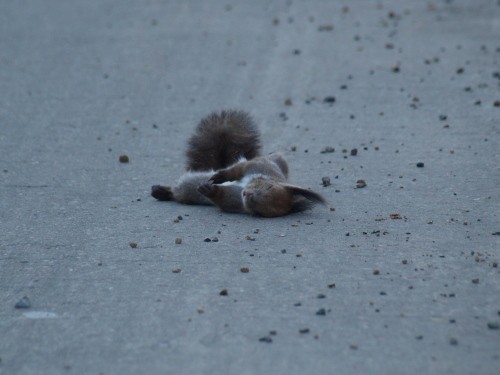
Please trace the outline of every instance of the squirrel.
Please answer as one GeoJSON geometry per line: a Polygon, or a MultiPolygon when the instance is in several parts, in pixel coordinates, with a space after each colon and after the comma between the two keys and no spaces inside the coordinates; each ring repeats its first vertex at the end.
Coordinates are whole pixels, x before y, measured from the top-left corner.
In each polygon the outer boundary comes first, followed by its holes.
{"type": "Polygon", "coordinates": [[[174,201],[184,204],[215,205],[225,212],[246,213],[266,217],[275,217],[303,211],[312,208],[316,203],[326,204],[325,200],[319,193],[288,183],[288,165],[281,154],[261,155],[260,133],[249,113],[237,110],[214,112],[201,120],[188,142],[186,172],[174,187],[158,185],[152,186],[151,195],[159,201],[174,201]]]}

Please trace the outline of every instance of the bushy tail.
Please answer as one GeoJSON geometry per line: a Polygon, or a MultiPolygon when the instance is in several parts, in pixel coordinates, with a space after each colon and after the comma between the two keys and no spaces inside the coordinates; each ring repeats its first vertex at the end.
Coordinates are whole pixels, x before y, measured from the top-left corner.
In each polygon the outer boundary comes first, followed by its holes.
{"type": "Polygon", "coordinates": [[[187,159],[187,170],[194,171],[199,171],[216,170],[224,168],[236,162],[243,156],[248,160],[260,155],[260,132],[249,114],[243,111],[231,110],[227,111],[215,112],[202,119],[188,142],[187,159]]]}

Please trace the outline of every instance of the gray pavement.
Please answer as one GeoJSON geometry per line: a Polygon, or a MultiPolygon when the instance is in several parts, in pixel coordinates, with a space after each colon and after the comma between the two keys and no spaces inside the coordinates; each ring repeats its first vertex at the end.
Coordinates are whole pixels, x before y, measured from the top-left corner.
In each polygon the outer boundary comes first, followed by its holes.
{"type": "Polygon", "coordinates": [[[0,374],[499,374],[500,362],[500,203],[500,38],[500,4],[496,0],[410,1],[188,1],[31,0],[0,2],[0,374]],[[211,207],[196,207],[156,201],[149,196],[150,185],[173,183],[183,171],[185,141],[201,116],[225,107],[249,110],[261,126],[265,152],[282,151],[290,162],[291,181],[320,191],[329,200],[329,207],[275,219],[223,214],[211,207]],[[31,302],[28,308],[14,307],[25,295],[31,302]],[[129,155],[130,163],[119,163],[121,154],[129,155]],[[356,189],[358,179],[366,180],[367,187],[356,189]],[[332,184],[323,188],[322,177],[329,177],[332,184]],[[336,152],[321,153],[328,146],[336,152]]]}

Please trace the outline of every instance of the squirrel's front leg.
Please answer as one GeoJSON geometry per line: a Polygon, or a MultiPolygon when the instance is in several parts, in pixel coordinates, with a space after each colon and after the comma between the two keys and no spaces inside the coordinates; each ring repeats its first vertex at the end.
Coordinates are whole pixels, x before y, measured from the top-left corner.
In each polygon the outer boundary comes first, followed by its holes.
{"type": "Polygon", "coordinates": [[[216,185],[208,183],[203,183],[198,188],[198,192],[208,198],[213,204],[217,206],[222,210],[228,212],[241,213],[245,212],[243,205],[242,199],[241,195],[242,187],[235,185],[216,185]]]}
{"type": "Polygon", "coordinates": [[[237,181],[243,178],[246,170],[247,162],[240,162],[230,167],[217,171],[209,180],[215,184],[219,184],[230,181],[237,181]]]}

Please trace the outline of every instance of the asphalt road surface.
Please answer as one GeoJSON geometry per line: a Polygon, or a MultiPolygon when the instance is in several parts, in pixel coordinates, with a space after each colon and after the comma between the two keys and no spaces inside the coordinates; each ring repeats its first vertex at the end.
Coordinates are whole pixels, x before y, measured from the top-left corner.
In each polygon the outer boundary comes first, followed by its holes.
{"type": "Polygon", "coordinates": [[[263,1],[58,0],[0,1],[0,374],[499,374],[500,355],[500,4],[497,0],[263,1]],[[265,152],[282,152],[289,162],[292,182],[321,192],[329,204],[304,213],[272,219],[222,213],[212,207],[183,206],[150,198],[150,185],[175,183],[184,170],[186,141],[199,120],[213,110],[238,109],[249,111],[261,128],[265,152]],[[119,163],[120,155],[128,155],[129,163],[119,163]]]}

